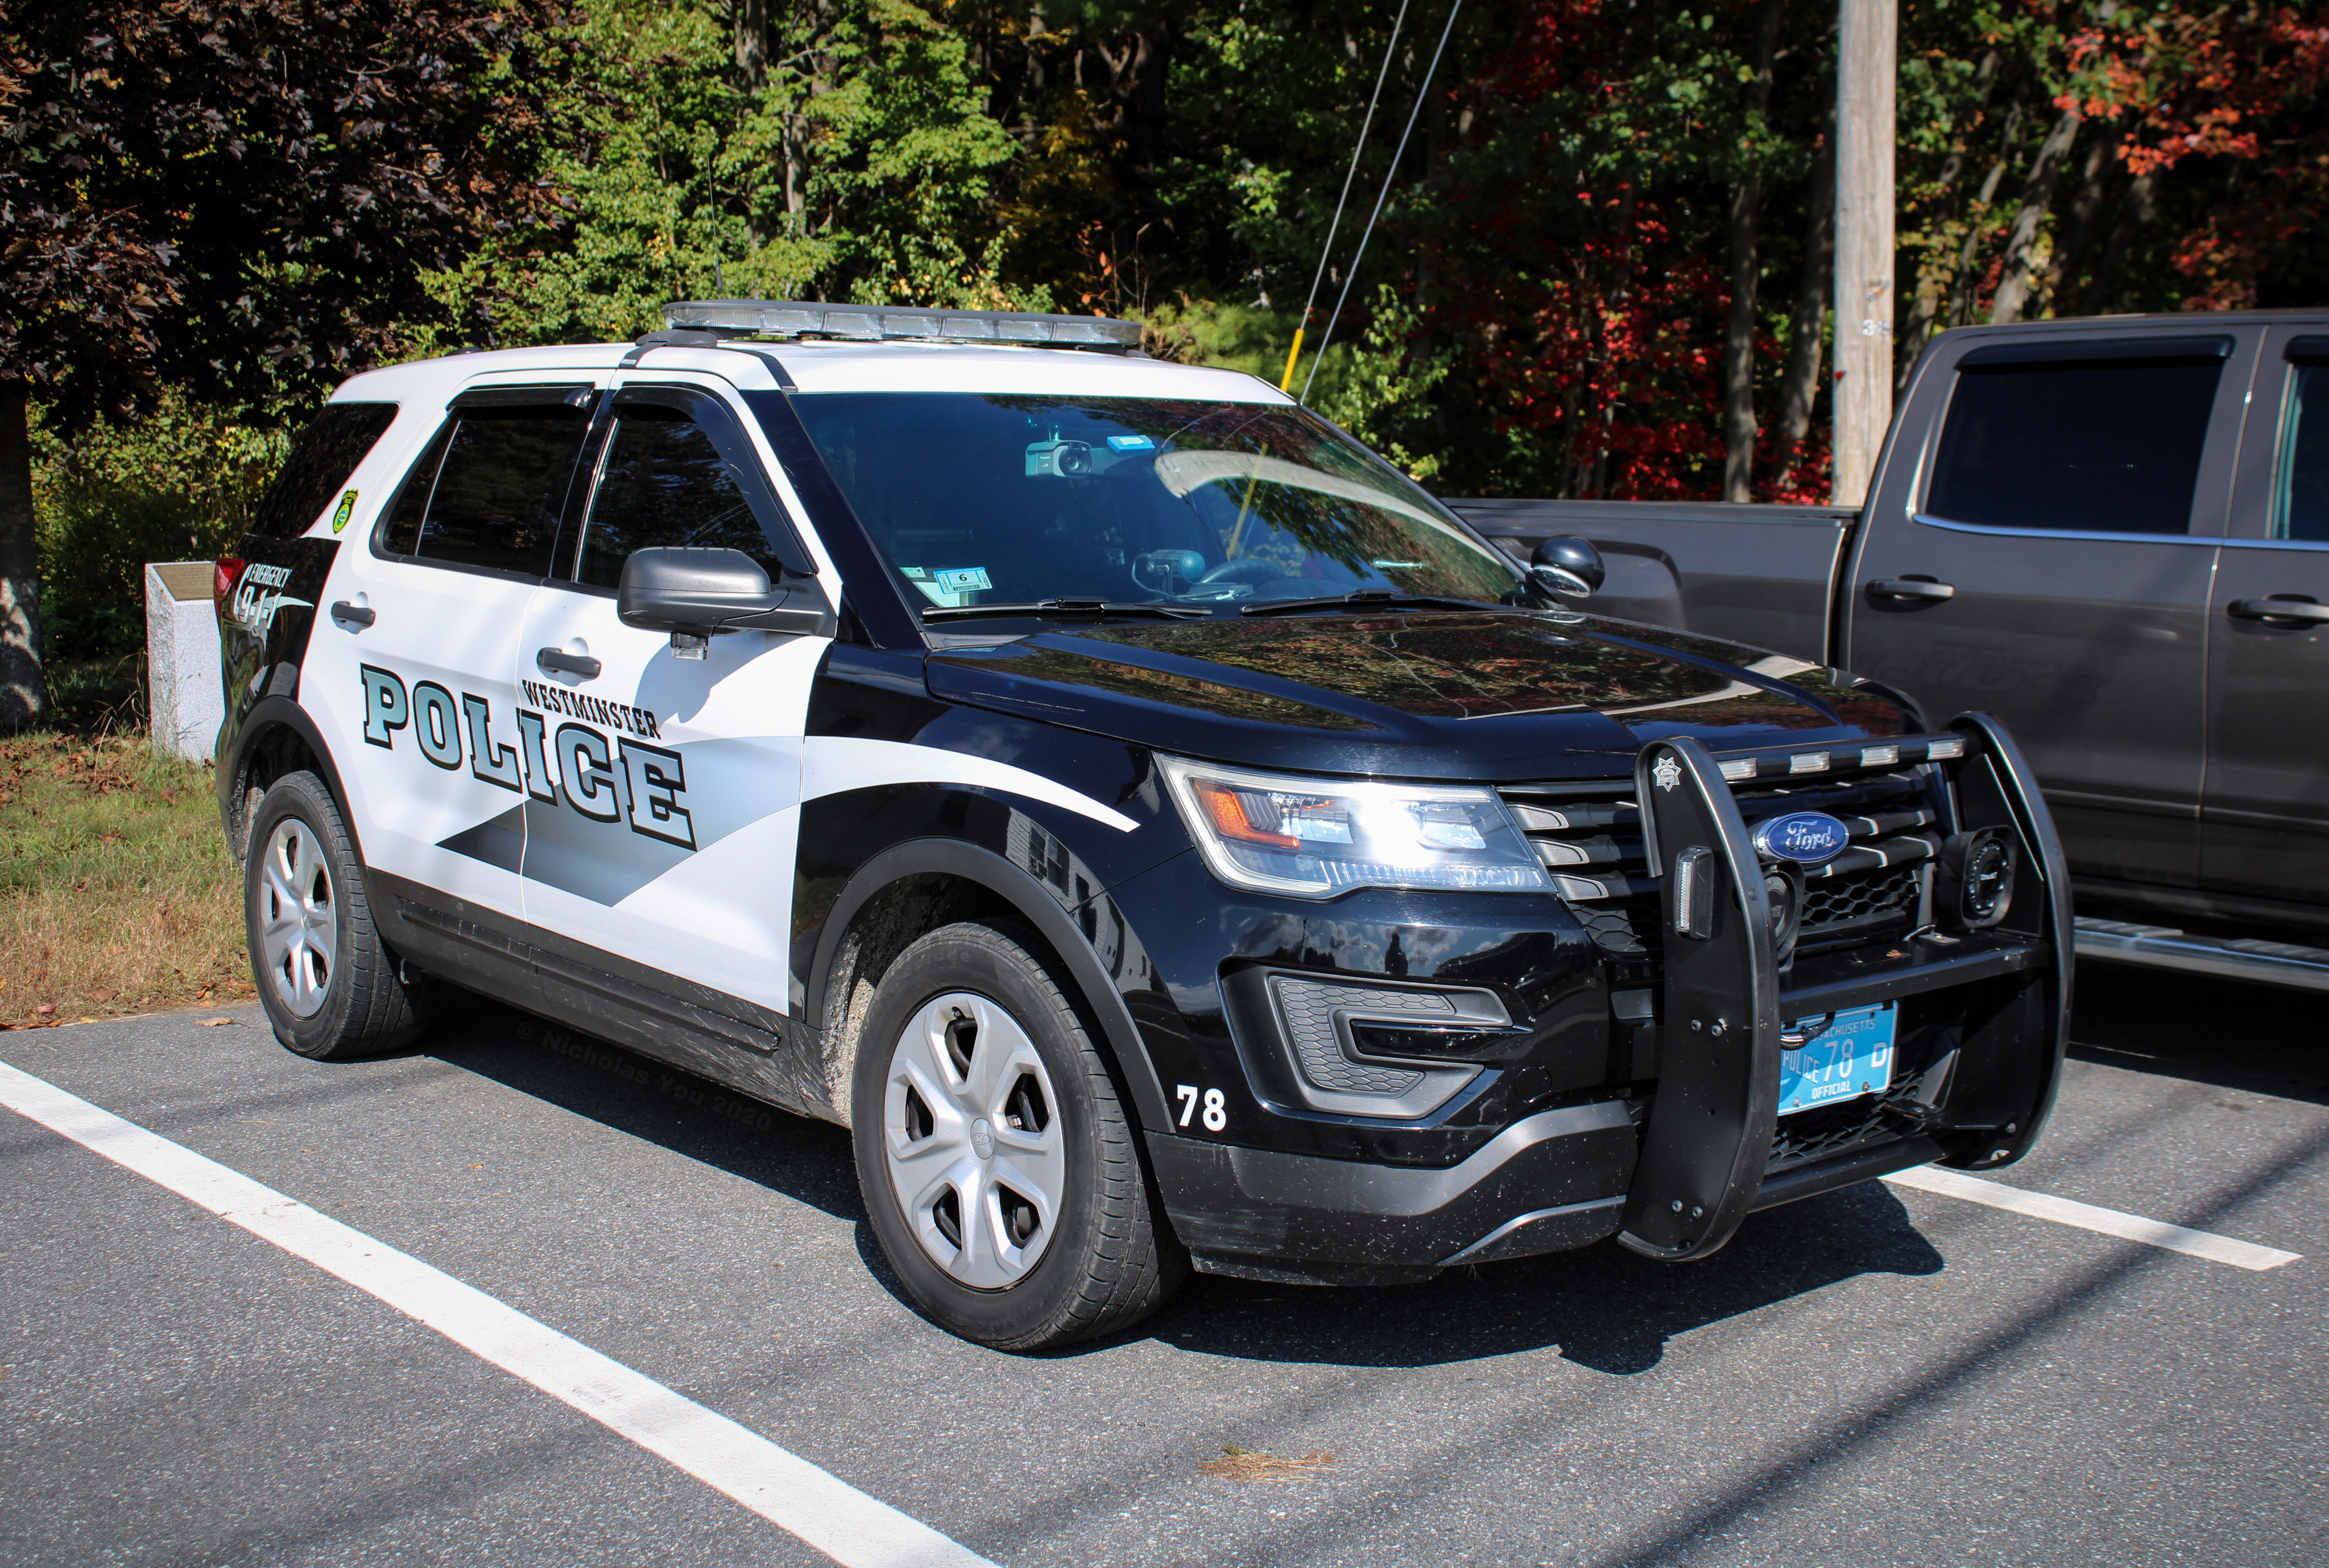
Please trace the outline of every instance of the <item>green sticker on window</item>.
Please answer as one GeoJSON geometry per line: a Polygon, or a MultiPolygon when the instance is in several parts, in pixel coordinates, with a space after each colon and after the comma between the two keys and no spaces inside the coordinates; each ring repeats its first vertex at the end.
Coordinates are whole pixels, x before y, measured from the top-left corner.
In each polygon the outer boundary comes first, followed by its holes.
{"type": "Polygon", "coordinates": [[[332,531],[335,535],[343,532],[351,517],[358,495],[357,490],[350,489],[344,493],[340,499],[332,519],[332,531]]]}

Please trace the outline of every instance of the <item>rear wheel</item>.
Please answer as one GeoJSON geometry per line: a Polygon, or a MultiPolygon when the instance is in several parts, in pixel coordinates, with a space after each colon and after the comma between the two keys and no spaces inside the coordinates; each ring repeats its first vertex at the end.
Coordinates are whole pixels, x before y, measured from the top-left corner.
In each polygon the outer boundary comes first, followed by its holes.
{"type": "Polygon", "coordinates": [[[278,1042],[300,1054],[321,1060],[344,1059],[396,1048],[416,1036],[425,1020],[425,979],[403,978],[401,962],[382,944],[373,925],[363,872],[335,803],[321,779],[309,771],[288,773],[270,787],[253,811],[245,864],[247,941],[259,993],[278,1042]]]}
{"type": "Polygon", "coordinates": [[[1135,1130],[1103,1061],[1065,993],[1035,955],[1032,938],[1013,929],[964,922],[928,934],[905,949],[882,978],[863,1028],[853,1090],[853,1130],[862,1191],[876,1236],[916,1305],[942,1326],[968,1339],[1009,1350],[1034,1350],[1106,1335],[1130,1326],[1159,1307],[1186,1273],[1186,1257],[1155,1216],[1135,1130]]]}

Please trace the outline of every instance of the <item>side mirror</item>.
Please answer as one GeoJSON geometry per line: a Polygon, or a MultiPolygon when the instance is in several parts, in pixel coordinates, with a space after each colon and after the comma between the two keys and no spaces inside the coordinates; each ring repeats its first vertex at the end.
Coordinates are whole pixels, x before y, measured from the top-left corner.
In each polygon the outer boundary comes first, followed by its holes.
{"type": "Polygon", "coordinates": [[[1532,553],[1531,574],[1553,592],[1574,597],[1589,596],[1598,590],[1605,581],[1606,568],[1598,549],[1588,540],[1575,536],[1561,536],[1542,540],[1532,553]]]}
{"type": "Polygon", "coordinates": [[[624,624],[642,630],[671,632],[677,651],[700,656],[703,639],[721,632],[749,628],[796,635],[831,635],[833,611],[814,580],[782,588],[775,587],[765,569],[743,552],[724,548],[658,547],[636,551],[627,559],[618,590],[617,615],[624,624]]]}

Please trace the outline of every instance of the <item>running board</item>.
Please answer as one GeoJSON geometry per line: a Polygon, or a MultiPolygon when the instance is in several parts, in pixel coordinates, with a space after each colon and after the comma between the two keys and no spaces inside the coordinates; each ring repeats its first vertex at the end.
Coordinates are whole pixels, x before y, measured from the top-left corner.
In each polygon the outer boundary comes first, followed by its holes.
{"type": "Polygon", "coordinates": [[[2079,957],[2144,965],[2278,986],[2329,990],[2329,950],[2252,939],[2221,939],[2189,934],[2176,929],[2080,917],[2075,923],[2075,949],[2079,957]]]}

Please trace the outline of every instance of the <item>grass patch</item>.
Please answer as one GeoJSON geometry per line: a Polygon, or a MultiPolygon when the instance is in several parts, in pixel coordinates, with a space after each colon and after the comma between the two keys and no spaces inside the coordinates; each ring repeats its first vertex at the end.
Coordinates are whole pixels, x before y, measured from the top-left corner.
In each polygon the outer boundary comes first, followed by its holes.
{"type": "MultiPolygon", "coordinates": [[[[154,751],[143,734],[114,735],[104,721],[94,732],[49,732],[0,740],[0,1028],[36,1026],[247,997],[252,992],[243,939],[240,869],[227,852],[216,809],[210,766],[154,751]]],[[[121,706],[99,701],[90,708],[118,714],[121,706]]],[[[107,684],[93,671],[86,684],[100,691],[107,684]]]]}

